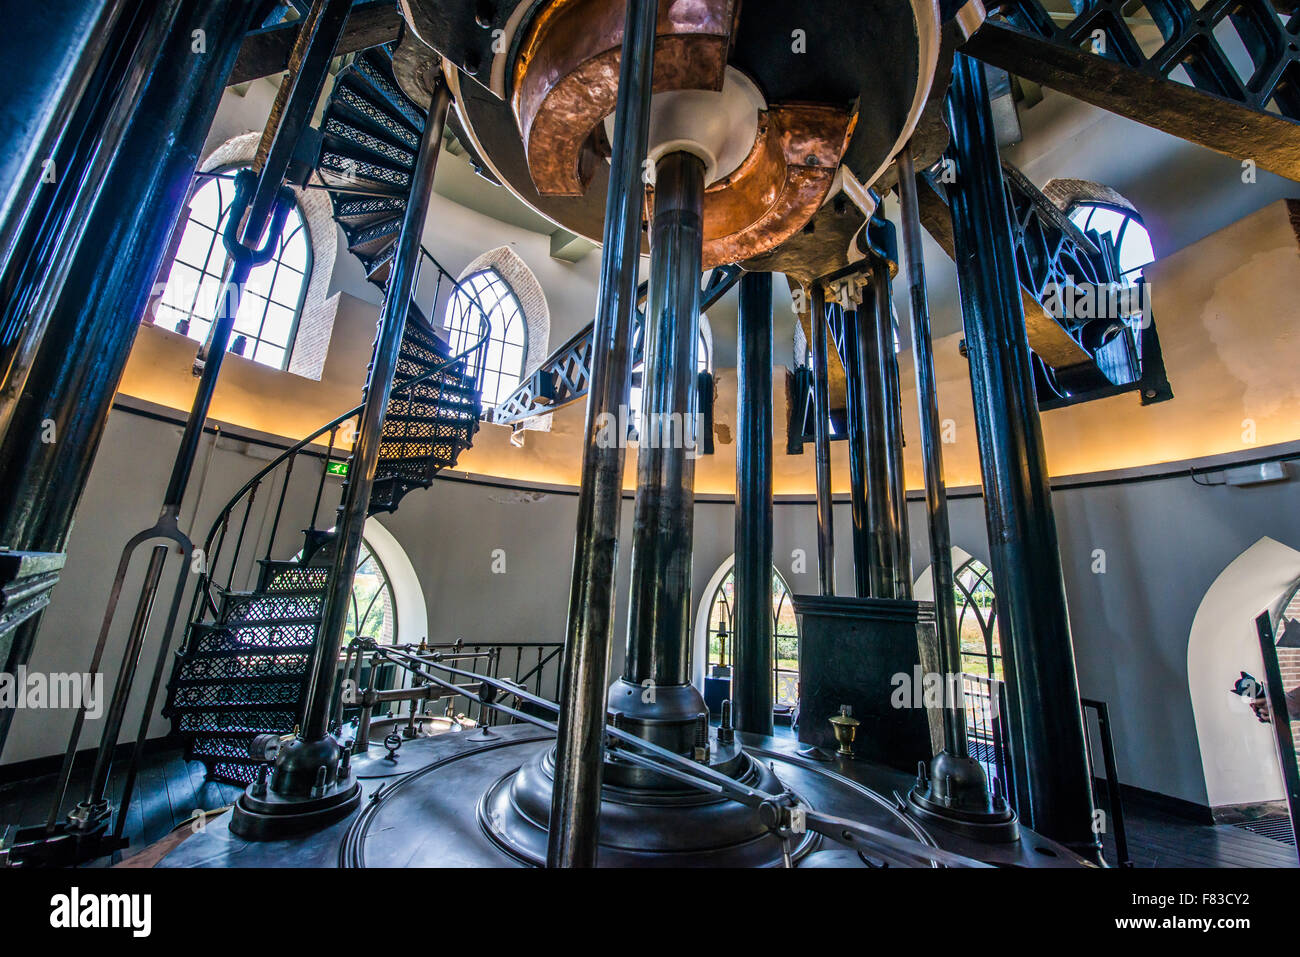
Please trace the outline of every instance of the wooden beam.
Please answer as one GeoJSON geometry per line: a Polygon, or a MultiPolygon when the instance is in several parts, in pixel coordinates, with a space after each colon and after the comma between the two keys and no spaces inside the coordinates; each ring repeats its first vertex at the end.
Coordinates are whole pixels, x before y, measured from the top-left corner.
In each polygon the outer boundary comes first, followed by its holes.
{"type": "Polygon", "coordinates": [[[996,67],[1114,113],[1239,160],[1253,160],[1258,167],[1293,180],[1300,180],[1300,124],[1271,113],[1261,112],[1234,101],[1088,52],[1039,38],[997,21],[987,20],[961,50],[996,67]]]}
{"type": "MultiPolygon", "coordinates": [[[[302,20],[249,32],[245,37],[229,81],[231,86],[264,77],[277,75],[288,70],[289,57],[301,27],[302,20]]],[[[337,56],[357,52],[397,40],[404,22],[396,4],[388,0],[357,4],[352,12],[345,31],[336,49],[337,56]]]]}

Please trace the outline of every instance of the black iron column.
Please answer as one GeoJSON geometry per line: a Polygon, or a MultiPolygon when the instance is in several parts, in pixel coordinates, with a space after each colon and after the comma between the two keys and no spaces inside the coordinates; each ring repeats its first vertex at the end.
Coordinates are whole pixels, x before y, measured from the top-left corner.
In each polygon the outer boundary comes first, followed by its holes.
{"type": "MultiPolygon", "coordinates": [[[[41,248],[39,255],[51,257],[49,267],[36,270],[47,279],[23,324],[44,330],[0,446],[0,544],[16,550],[62,551],[108,417],[108,413],[172,229],[187,197],[189,182],[255,5],[235,0],[173,0],[159,5],[122,76],[122,86],[106,115],[104,131],[120,144],[87,187],[94,195],[63,242],[41,248]],[[204,37],[203,53],[195,52],[195,35],[204,37]]],[[[9,670],[28,657],[39,619],[24,624],[6,658],[9,670]]],[[[13,711],[0,711],[0,743],[13,711]]]]}
{"type": "Polygon", "coordinates": [[[961,682],[961,652],[954,591],[950,531],[942,458],[942,445],[917,192],[912,157],[908,146],[898,156],[899,191],[902,210],[903,234],[910,291],[912,334],[936,620],[938,630],[940,669],[944,682],[943,712],[944,746],[931,762],[928,775],[922,775],[908,797],[912,805],[922,816],[933,815],[948,824],[991,840],[1014,841],[1019,835],[1018,821],[1003,799],[990,793],[987,776],[980,762],[970,754],[966,722],[964,687],[961,682]]]}
{"type": "MultiPolygon", "coordinates": [[[[897,523],[898,512],[895,505],[889,466],[889,428],[886,394],[885,367],[877,299],[873,296],[863,301],[855,316],[853,328],[863,413],[860,421],[862,450],[861,457],[865,503],[866,566],[864,573],[868,591],[859,595],[880,598],[895,598],[897,523]]],[[[846,321],[846,342],[850,326],[846,321]]]]}
{"type": "Polygon", "coordinates": [[[874,295],[874,357],[878,364],[876,379],[879,391],[872,404],[878,404],[883,432],[883,459],[880,464],[887,482],[888,502],[881,508],[881,517],[887,519],[886,533],[889,547],[890,592],[886,597],[910,600],[912,593],[909,529],[906,507],[900,384],[894,330],[890,262],[877,256],[872,263],[872,288],[874,295]]]}
{"type": "Polygon", "coordinates": [[[651,271],[646,313],[644,393],[638,455],[625,680],[638,686],[649,680],[657,687],[684,686],[690,682],[691,633],[690,604],[694,493],[694,443],[697,396],[695,377],[698,350],[704,162],[690,153],[673,152],[658,160],[651,237],[651,271]]]}
{"type": "Polygon", "coordinates": [[[1013,770],[1020,815],[1033,828],[1096,859],[1100,842],[1092,827],[1093,801],[1058,543],[999,158],[982,64],[959,53],[956,57],[948,105],[957,183],[949,190],[959,282],[968,351],[996,598],[1011,714],[1009,718],[1013,770]]]}
{"type": "Polygon", "coordinates": [[[847,439],[849,460],[854,581],[857,598],[883,595],[884,583],[881,579],[878,551],[872,532],[873,528],[868,490],[871,458],[869,452],[866,422],[868,414],[863,352],[860,341],[860,318],[857,310],[844,310],[840,305],[831,305],[831,309],[838,310],[842,318],[846,388],[847,439]]]}
{"type": "Polygon", "coordinates": [[[310,743],[326,737],[338,656],[350,612],[352,585],[369,507],[381,440],[382,424],[389,399],[420,259],[421,241],[451,97],[446,85],[438,80],[428,112],[386,290],[362,408],[335,531],[334,552],[311,684],[308,689],[301,738],[310,743]]]}
{"type": "MultiPolygon", "coordinates": [[[[941,426],[937,402],[937,381],[935,373],[915,174],[910,148],[905,148],[898,156],[899,189],[902,212],[904,244],[910,289],[912,341],[928,519],[930,554],[941,669],[945,676],[961,672],[960,635],[956,618],[950,528],[942,456],[941,426]]],[[[944,707],[945,743],[952,754],[968,754],[968,737],[963,707],[944,707]]]]}
{"type": "Polygon", "coordinates": [[[813,283],[810,299],[810,319],[814,380],[815,455],[818,537],[818,578],[820,595],[833,595],[835,591],[834,573],[833,499],[831,473],[829,377],[825,292],[820,283],[813,283]]]}
{"type": "Polygon", "coordinates": [[[774,640],[772,594],[773,512],[772,489],[773,453],[772,404],[772,277],[770,273],[747,273],[741,279],[739,300],[735,536],[735,594],[734,663],[731,694],[735,728],[769,736],[773,731],[773,694],[774,640]]]}
{"type": "Polygon", "coordinates": [[[230,825],[232,832],[247,839],[269,839],[322,826],[350,813],[360,801],[360,787],[349,767],[348,755],[330,730],[329,721],[339,654],[350,609],[352,585],[370,503],[384,422],[420,259],[421,239],[433,188],[434,176],[451,97],[443,81],[436,81],[411,178],[411,184],[382,305],[364,399],[332,541],[333,552],[300,733],[275,753],[269,792],[262,781],[251,785],[236,803],[230,825]]]}
{"type": "Polygon", "coordinates": [[[602,263],[594,328],[591,379],[586,412],[581,485],[562,674],[552,806],[549,821],[547,865],[551,867],[592,867],[596,863],[603,759],[607,671],[614,612],[614,589],[624,464],[624,441],[608,442],[607,418],[628,401],[631,363],[631,344],[641,239],[642,165],[647,149],[657,3],[653,0],[628,0],[604,225],[602,263]]]}

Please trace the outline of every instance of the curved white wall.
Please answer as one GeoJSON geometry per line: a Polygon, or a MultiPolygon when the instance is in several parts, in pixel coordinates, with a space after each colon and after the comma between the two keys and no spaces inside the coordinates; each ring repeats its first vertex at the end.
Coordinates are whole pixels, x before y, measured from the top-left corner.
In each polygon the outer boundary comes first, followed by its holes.
{"type": "Polygon", "coordinates": [[[1245,700],[1229,691],[1242,670],[1262,679],[1263,665],[1254,619],[1265,609],[1274,616],[1300,574],[1300,552],[1265,536],[1231,562],[1207,590],[1195,614],[1188,642],[1188,680],[1208,798],[1211,807],[1284,799],[1284,790],[1271,726],[1258,722],[1245,700]]]}

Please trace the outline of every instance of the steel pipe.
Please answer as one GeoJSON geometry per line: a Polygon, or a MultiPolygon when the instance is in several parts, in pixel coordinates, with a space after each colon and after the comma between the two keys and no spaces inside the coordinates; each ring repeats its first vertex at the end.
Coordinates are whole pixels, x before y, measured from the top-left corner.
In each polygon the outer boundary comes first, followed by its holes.
{"type": "Polygon", "coordinates": [[[735,539],[735,598],[734,661],[731,696],[736,729],[766,735],[773,734],[773,671],[775,660],[772,595],[773,551],[772,297],[771,273],[747,273],[741,278],[739,298],[735,539]]]}
{"type": "Polygon", "coordinates": [[[352,584],[362,540],[380,448],[382,423],[388,404],[421,254],[421,237],[429,205],[445,122],[452,96],[441,81],[432,96],[389,277],[357,433],[335,530],[334,552],[312,673],[304,708],[302,739],[310,743],[326,738],[335,674],[350,605],[352,584]]]}
{"type": "Polygon", "coordinates": [[[875,300],[874,325],[875,342],[873,351],[879,364],[877,374],[879,392],[873,404],[878,406],[883,434],[883,461],[879,464],[887,483],[888,501],[881,509],[881,517],[886,523],[889,551],[890,592],[885,597],[910,600],[912,592],[909,527],[906,504],[900,386],[893,317],[890,263],[880,257],[875,257],[872,264],[872,288],[875,300]]]}
{"type": "Polygon", "coordinates": [[[1008,689],[1012,772],[1020,817],[1035,829],[1097,860],[1100,842],[1092,827],[1093,799],[1056,527],[997,145],[982,63],[957,53],[947,107],[958,186],[949,190],[960,293],[968,351],[996,601],[1008,689]]]}
{"type": "Polygon", "coordinates": [[[604,755],[605,691],[614,613],[614,591],[624,463],[624,442],[608,442],[608,422],[629,399],[632,327],[635,313],[641,236],[642,162],[647,150],[657,4],[654,0],[627,0],[603,237],[603,251],[595,320],[575,546],[562,672],[552,805],[549,821],[547,865],[551,867],[593,867],[597,856],[600,798],[604,755]]]}
{"type": "Polygon", "coordinates": [[[842,358],[845,365],[847,438],[849,458],[854,584],[857,598],[879,596],[884,593],[884,585],[880,578],[879,549],[872,534],[873,524],[869,511],[870,498],[868,490],[871,457],[869,453],[867,426],[867,389],[864,380],[864,359],[860,331],[860,317],[857,310],[848,310],[836,305],[831,307],[841,311],[844,348],[842,358]]]}
{"type": "MultiPolygon", "coordinates": [[[[950,528],[942,456],[941,425],[937,403],[937,381],[935,373],[930,318],[914,165],[908,146],[898,156],[898,171],[903,230],[903,243],[910,290],[911,326],[927,509],[930,553],[941,670],[945,676],[961,672],[960,635],[956,618],[950,528]]],[[[969,749],[964,709],[958,702],[945,700],[944,719],[946,749],[954,754],[966,755],[969,749]]]]}
{"type": "Polygon", "coordinates": [[[817,509],[818,581],[820,594],[829,596],[835,593],[833,506],[830,443],[829,359],[827,339],[827,319],[824,287],[819,283],[813,283],[810,297],[810,319],[814,384],[815,457],[817,509]]]}
{"type": "MultiPolygon", "coordinates": [[[[862,465],[866,515],[864,534],[868,541],[865,576],[870,598],[895,598],[896,577],[897,511],[894,499],[894,484],[890,476],[888,394],[885,371],[887,359],[884,349],[885,334],[881,327],[889,325],[879,317],[880,303],[874,294],[863,302],[856,314],[855,338],[864,412],[861,417],[862,465]]],[[[888,347],[892,354],[892,336],[888,347]]]]}
{"type": "MultiPolygon", "coordinates": [[[[85,184],[86,198],[67,207],[80,209],[73,232],[35,252],[50,259],[35,272],[46,278],[24,322],[43,331],[0,446],[0,543],[15,550],[62,551],[104,430],[111,405],[174,223],[182,211],[191,177],[253,10],[237,0],[168,0],[148,19],[145,33],[122,64],[119,91],[103,114],[103,131],[119,149],[95,142],[105,160],[85,184]],[[196,57],[192,48],[194,31],[205,34],[206,54],[196,57]],[[42,441],[52,430],[58,441],[42,441]]],[[[26,621],[5,657],[8,671],[28,659],[40,619],[26,621]]],[[[0,746],[13,712],[0,712],[0,746]]]]}
{"type": "Polygon", "coordinates": [[[691,682],[691,572],[698,393],[695,384],[698,351],[704,163],[691,153],[672,152],[657,162],[651,235],[651,269],[646,318],[643,400],[638,456],[626,657],[623,678],[636,685],[652,680],[656,686],[681,686],[691,682]]]}

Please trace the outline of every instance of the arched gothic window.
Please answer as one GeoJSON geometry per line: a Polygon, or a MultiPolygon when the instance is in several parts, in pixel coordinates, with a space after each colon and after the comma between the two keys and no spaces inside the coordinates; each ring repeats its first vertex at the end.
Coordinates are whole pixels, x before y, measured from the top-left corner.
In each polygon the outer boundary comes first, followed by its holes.
{"type": "Polygon", "coordinates": [[[968,673],[1000,680],[1004,678],[1000,642],[991,572],[981,561],[972,557],[963,562],[954,572],[954,594],[962,654],[962,670],[968,673]]]}
{"type": "MultiPolygon", "coordinates": [[[[208,337],[230,262],[222,241],[235,193],[234,178],[236,170],[204,175],[189,204],[188,213],[155,317],[155,324],[202,342],[208,337]]],[[[277,369],[287,368],[312,267],[312,253],[303,213],[296,204],[289,215],[272,259],[253,269],[241,299],[229,351],[277,369]]]]}
{"type": "MultiPolygon", "coordinates": [[[[778,709],[790,709],[797,703],[798,692],[799,636],[797,620],[789,588],[777,570],[773,568],[771,584],[772,590],[774,653],[773,667],[774,703],[778,709]]],[[[735,576],[733,567],[717,586],[711,599],[708,622],[708,671],[716,666],[724,668],[732,665],[734,630],[734,607],[735,576]]]]}
{"type": "Polygon", "coordinates": [[[521,379],[527,347],[527,325],[521,305],[513,289],[495,269],[488,268],[467,276],[448,301],[444,326],[448,331],[453,354],[458,353],[474,344],[481,336],[479,307],[486,313],[491,329],[485,357],[482,391],[482,403],[485,408],[496,405],[510,396],[521,379]]]}
{"type": "Polygon", "coordinates": [[[397,630],[396,605],[392,584],[384,567],[367,542],[363,540],[353,583],[348,617],[345,626],[344,647],[359,635],[373,639],[381,644],[390,644],[396,640],[397,630]]]}

